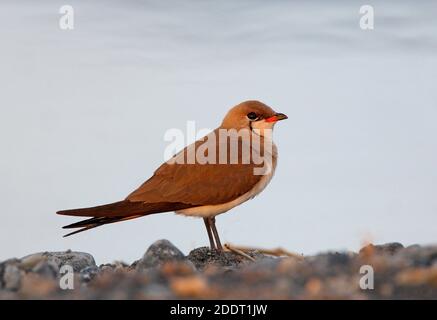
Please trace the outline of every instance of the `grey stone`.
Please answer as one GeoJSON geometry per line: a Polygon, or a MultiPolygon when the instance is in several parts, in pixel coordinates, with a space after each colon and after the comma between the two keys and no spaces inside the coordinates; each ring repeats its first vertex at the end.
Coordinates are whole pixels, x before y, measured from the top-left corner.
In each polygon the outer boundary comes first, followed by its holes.
{"type": "Polygon", "coordinates": [[[359,253],[361,254],[366,251],[370,249],[374,252],[378,254],[387,254],[392,255],[397,253],[401,250],[405,248],[404,247],[401,243],[394,242],[392,243],[388,243],[380,245],[376,245],[370,244],[362,248],[359,253]]]}
{"type": "MultiPolygon", "coordinates": [[[[235,269],[252,262],[244,257],[228,251],[223,252],[219,252],[215,250],[212,250],[208,247],[201,247],[191,251],[187,257],[195,266],[198,270],[202,270],[208,266],[208,265],[212,265],[220,267],[226,267],[231,269],[235,269]]],[[[254,251],[246,253],[250,256],[255,259],[260,259],[264,256],[254,251]]]]}
{"type": "Polygon", "coordinates": [[[138,270],[156,267],[159,266],[168,261],[177,260],[181,261],[186,259],[183,253],[168,240],[158,240],[151,245],[143,256],[136,264],[136,269],[138,270]]]}
{"type": "Polygon", "coordinates": [[[4,269],[3,278],[3,285],[5,289],[10,290],[14,290],[14,291],[19,289],[21,284],[21,279],[22,273],[18,266],[14,264],[7,264],[4,269]]]}
{"type": "Polygon", "coordinates": [[[88,282],[95,278],[98,274],[99,272],[99,268],[95,266],[90,266],[85,268],[80,271],[80,277],[81,281],[86,282],[88,282]]]}
{"type": "Polygon", "coordinates": [[[315,256],[309,257],[306,260],[308,266],[313,270],[316,275],[321,276],[332,276],[336,274],[346,272],[347,268],[351,263],[353,259],[353,255],[348,252],[328,252],[326,253],[322,253],[315,256]]]}
{"type": "Polygon", "coordinates": [[[115,266],[111,264],[104,264],[99,266],[99,272],[103,273],[106,272],[113,272],[115,270],[115,266]]]}
{"type": "Polygon", "coordinates": [[[63,265],[68,265],[72,267],[75,273],[87,267],[96,266],[93,256],[87,253],[79,252],[74,252],[69,250],[64,252],[48,252],[38,253],[26,256],[21,259],[23,261],[37,261],[41,259],[48,263],[52,263],[56,265],[60,270],[63,265]]]}
{"type": "Polygon", "coordinates": [[[399,254],[407,261],[408,261],[411,266],[422,267],[426,267],[431,266],[437,264],[437,246],[419,246],[415,245],[413,246],[409,246],[399,254]]]}
{"type": "Polygon", "coordinates": [[[55,263],[52,261],[48,260],[44,260],[44,261],[39,262],[36,266],[32,268],[31,272],[36,273],[44,277],[50,278],[54,279],[58,277],[59,273],[59,266],[55,263]]]}

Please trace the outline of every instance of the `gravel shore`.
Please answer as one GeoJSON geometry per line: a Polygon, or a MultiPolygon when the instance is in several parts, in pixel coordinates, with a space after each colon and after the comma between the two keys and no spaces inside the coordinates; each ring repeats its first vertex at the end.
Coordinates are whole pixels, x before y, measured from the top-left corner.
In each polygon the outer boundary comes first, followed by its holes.
{"type": "Polygon", "coordinates": [[[152,244],[140,259],[131,264],[120,262],[110,263],[97,266],[93,257],[89,253],[67,251],[37,253],[18,259],[10,259],[0,263],[0,299],[437,299],[437,246],[404,246],[398,243],[366,246],[358,252],[329,252],[311,256],[273,256],[253,250],[242,254],[231,252],[218,253],[205,247],[195,249],[186,256],[168,240],[160,240],[152,244]]]}

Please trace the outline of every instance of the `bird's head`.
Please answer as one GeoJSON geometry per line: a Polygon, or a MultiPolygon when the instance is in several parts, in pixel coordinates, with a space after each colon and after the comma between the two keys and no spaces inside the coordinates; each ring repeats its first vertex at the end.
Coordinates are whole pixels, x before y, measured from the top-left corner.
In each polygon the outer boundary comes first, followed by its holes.
{"type": "Polygon", "coordinates": [[[264,129],[273,129],[276,122],[289,118],[284,114],[275,112],[273,109],[261,102],[254,100],[250,100],[241,103],[232,108],[225,117],[220,128],[231,129],[251,129],[249,130],[257,129],[263,132],[264,129]]]}

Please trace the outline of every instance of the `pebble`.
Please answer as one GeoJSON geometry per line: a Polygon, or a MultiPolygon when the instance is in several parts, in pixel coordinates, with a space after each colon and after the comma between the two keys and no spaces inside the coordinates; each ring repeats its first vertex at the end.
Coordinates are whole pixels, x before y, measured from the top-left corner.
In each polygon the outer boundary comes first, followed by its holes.
{"type": "Polygon", "coordinates": [[[185,260],[184,254],[175,246],[171,242],[167,240],[158,240],[151,245],[143,256],[136,264],[136,269],[139,270],[156,267],[170,261],[181,261],[185,260]]]}
{"type": "Polygon", "coordinates": [[[92,255],[87,253],[79,252],[75,252],[68,250],[64,252],[46,252],[38,253],[26,256],[21,259],[25,265],[32,264],[28,262],[41,261],[48,261],[46,262],[56,265],[60,270],[63,265],[68,265],[72,267],[75,272],[79,272],[84,268],[92,266],[96,266],[95,261],[92,255]]]}

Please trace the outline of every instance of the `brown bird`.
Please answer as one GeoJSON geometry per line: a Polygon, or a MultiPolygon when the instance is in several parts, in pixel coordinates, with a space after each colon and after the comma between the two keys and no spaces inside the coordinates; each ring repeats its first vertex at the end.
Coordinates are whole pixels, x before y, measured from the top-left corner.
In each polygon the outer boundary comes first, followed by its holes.
{"type": "Polygon", "coordinates": [[[275,171],[277,159],[277,149],[268,133],[277,121],[287,119],[286,115],[279,113],[259,101],[246,101],[235,106],[228,112],[219,128],[184,149],[157,169],[152,177],[145,182],[124,200],[109,204],[88,208],[65,210],[56,213],[63,215],[93,217],[62,228],[81,228],[66,235],[68,236],[106,224],[128,220],[152,214],[174,211],[178,214],[203,218],[207,231],[211,248],[223,251],[215,223],[215,217],[254,197],[262,191],[270,181],[275,171]],[[223,139],[220,132],[242,132],[245,130],[250,133],[248,140],[241,134],[234,141],[230,134],[223,139]],[[190,154],[194,149],[197,153],[193,161],[189,161],[190,154]],[[237,154],[234,159],[232,146],[236,146],[237,154]],[[263,174],[255,173],[262,168],[263,174]],[[210,159],[205,162],[201,157],[210,159]]]}

